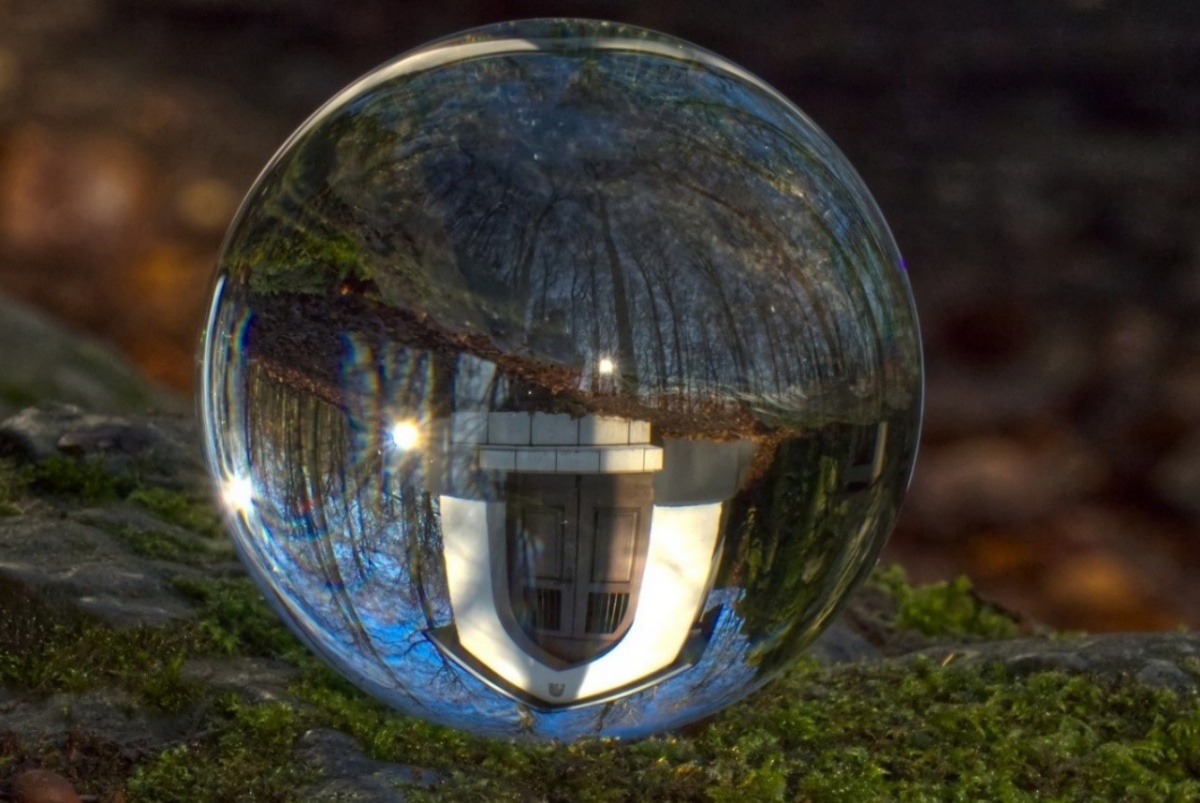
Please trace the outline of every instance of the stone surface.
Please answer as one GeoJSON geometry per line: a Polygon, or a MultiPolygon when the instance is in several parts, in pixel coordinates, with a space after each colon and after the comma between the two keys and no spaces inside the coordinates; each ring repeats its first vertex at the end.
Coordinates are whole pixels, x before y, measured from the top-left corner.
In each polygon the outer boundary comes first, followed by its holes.
{"type": "MultiPolygon", "coordinates": [[[[49,596],[66,600],[86,612],[119,627],[160,624],[189,615],[192,607],[173,587],[172,579],[195,569],[139,554],[136,546],[149,538],[166,537],[189,553],[205,557],[206,573],[219,575],[238,570],[229,546],[159,519],[144,508],[128,502],[85,503],[51,499],[32,503],[21,515],[0,517],[0,581],[19,582],[49,596]]],[[[202,499],[206,496],[204,475],[190,422],[172,417],[132,419],[86,413],[73,406],[53,404],[24,410],[0,424],[0,456],[27,461],[51,458],[87,458],[100,461],[97,469],[104,477],[189,492],[202,499]]]]}
{"type": "Polygon", "coordinates": [[[93,413],[143,411],[149,408],[181,410],[186,406],[179,396],[142,378],[128,361],[113,351],[67,330],[41,313],[16,301],[0,296],[0,418],[34,401],[56,401],[83,405],[93,413]]]}
{"type": "Polygon", "coordinates": [[[65,600],[83,610],[119,627],[162,624],[190,614],[191,606],[170,586],[171,568],[130,553],[116,537],[98,528],[67,519],[33,514],[0,518],[0,582],[17,581],[37,590],[38,594],[65,600]]]}
{"type": "Polygon", "coordinates": [[[882,659],[882,654],[878,647],[870,643],[864,635],[856,630],[844,619],[835,622],[817,638],[807,651],[807,655],[814,658],[825,666],[834,666],[839,664],[862,661],[874,661],[882,659]]]}
{"type": "Polygon", "coordinates": [[[287,692],[288,685],[296,680],[300,673],[295,667],[282,662],[261,658],[238,656],[230,656],[225,658],[192,659],[184,664],[181,675],[184,680],[198,683],[216,689],[241,693],[254,702],[263,703],[279,701],[295,702],[295,698],[287,692]]]}
{"type": "Polygon", "coordinates": [[[335,800],[350,803],[396,803],[406,798],[397,788],[401,786],[429,786],[436,782],[437,776],[430,771],[401,764],[375,761],[363,755],[356,741],[348,735],[328,729],[314,729],[304,735],[297,746],[298,756],[308,765],[317,768],[322,774],[322,780],[305,790],[307,798],[313,800],[335,800]]]}
{"type": "Polygon", "coordinates": [[[965,645],[950,645],[927,649],[920,652],[944,665],[954,664],[961,665],[1001,664],[1019,672],[1054,670],[1084,673],[1094,677],[1132,676],[1149,685],[1180,692],[1193,691],[1200,687],[1200,635],[1183,633],[1137,633],[1082,637],[1020,639],[965,645]]]}
{"type": "Polygon", "coordinates": [[[192,731],[196,723],[195,714],[166,715],[142,711],[132,697],[124,691],[109,689],[97,689],[77,694],[61,693],[39,698],[0,691],[0,731],[12,732],[23,742],[33,744],[61,741],[74,731],[83,730],[102,735],[104,739],[126,750],[149,750],[180,742],[192,731]]]}
{"type": "Polygon", "coordinates": [[[0,422],[0,457],[38,460],[56,456],[94,458],[102,461],[106,471],[115,475],[135,475],[139,481],[168,488],[198,491],[206,486],[205,472],[200,455],[195,425],[191,419],[177,414],[159,414],[151,418],[133,419],[126,417],[85,412],[77,406],[58,403],[45,403],[24,409],[0,422]]]}

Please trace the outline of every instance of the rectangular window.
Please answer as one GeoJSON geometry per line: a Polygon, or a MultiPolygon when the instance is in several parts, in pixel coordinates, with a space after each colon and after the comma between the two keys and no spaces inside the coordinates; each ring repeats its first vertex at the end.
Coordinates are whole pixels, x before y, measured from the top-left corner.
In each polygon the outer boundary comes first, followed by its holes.
{"type": "Polygon", "coordinates": [[[619,593],[592,592],[588,594],[586,625],[586,633],[602,635],[615,633],[625,616],[629,602],[629,593],[619,593]]]}
{"type": "Polygon", "coordinates": [[[549,631],[561,631],[562,592],[558,589],[535,587],[526,587],[525,592],[525,601],[532,620],[531,624],[534,629],[549,631]]]}

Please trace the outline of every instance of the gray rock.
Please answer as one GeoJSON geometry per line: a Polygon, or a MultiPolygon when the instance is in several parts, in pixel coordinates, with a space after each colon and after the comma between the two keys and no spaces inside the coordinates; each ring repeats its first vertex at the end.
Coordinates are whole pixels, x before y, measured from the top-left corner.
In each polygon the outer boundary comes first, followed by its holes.
{"type": "Polygon", "coordinates": [[[79,408],[73,405],[54,403],[46,403],[39,406],[27,408],[0,422],[0,454],[22,457],[29,459],[42,459],[58,454],[58,442],[68,430],[90,416],[85,416],[79,408]]]}
{"type": "Polygon", "coordinates": [[[97,412],[130,412],[151,409],[184,411],[186,403],[176,394],[144,379],[128,361],[111,350],[76,334],[61,324],[22,304],[0,296],[0,417],[34,402],[55,401],[78,404],[97,412]]]}
{"type": "Polygon", "coordinates": [[[1147,685],[1166,688],[1179,693],[1197,687],[1197,678],[1183,670],[1172,662],[1160,659],[1149,659],[1136,676],[1139,681],[1147,685]]]}
{"type": "Polygon", "coordinates": [[[186,417],[166,415],[137,419],[88,413],[73,405],[46,403],[23,410],[0,422],[0,456],[10,456],[26,460],[41,460],[55,456],[95,458],[104,462],[105,470],[118,475],[135,475],[141,482],[176,489],[201,489],[207,481],[198,446],[198,437],[194,423],[186,417]]]}
{"type": "Polygon", "coordinates": [[[405,799],[399,788],[410,786],[430,786],[437,782],[437,776],[432,771],[396,763],[379,762],[364,756],[354,738],[341,732],[325,729],[314,729],[303,735],[297,747],[298,756],[302,762],[319,770],[323,778],[304,792],[303,799],[315,801],[353,801],[357,803],[396,803],[405,799]]]}
{"type": "Polygon", "coordinates": [[[179,568],[135,555],[112,535],[96,527],[46,513],[0,518],[0,581],[16,581],[34,590],[38,596],[66,603],[118,627],[164,624],[192,614],[192,604],[173,589],[171,578],[180,573],[179,568]]]}
{"type": "MultiPolygon", "coordinates": [[[[136,504],[114,501],[91,509],[67,499],[50,504],[39,501],[27,505],[22,515],[0,517],[0,581],[20,582],[42,597],[82,610],[118,627],[164,624],[192,615],[193,603],[174,590],[174,577],[194,574],[201,565],[206,576],[224,576],[241,572],[228,541],[209,538],[164,521],[136,504]],[[178,561],[138,549],[146,538],[163,538],[180,547],[178,561]]],[[[178,417],[128,418],[87,413],[71,405],[49,404],[24,410],[0,423],[0,453],[26,460],[40,460],[54,456],[101,460],[104,471],[151,486],[170,488],[201,497],[207,484],[191,421],[178,417]]]]}
{"type": "Polygon", "coordinates": [[[818,637],[806,651],[806,655],[815,659],[824,666],[833,666],[846,663],[880,660],[883,654],[843,620],[839,619],[824,631],[818,637]]]}
{"type": "MultiPolygon", "coordinates": [[[[115,536],[128,551],[137,539],[128,536],[140,534],[161,535],[180,545],[187,558],[180,562],[165,560],[166,566],[159,566],[169,575],[180,574],[182,563],[188,566],[202,565],[209,576],[236,576],[242,574],[241,565],[237,560],[232,543],[226,538],[215,539],[164,521],[140,506],[129,502],[69,512],[67,518],[88,526],[95,527],[115,536]]],[[[149,562],[163,563],[155,558],[143,558],[149,562]]]]}
{"type": "Polygon", "coordinates": [[[1180,691],[1200,689],[1200,635],[1183,633],[1128,633],[1065,639],[1032,638],[928,648],[913,655],[923,655],[945,665],[970,666],[1001,664],[1020,674],[1052,670],[1084,673],[1097,678],[1133,677],[1149,685],[1180,691]]]}
{"type": "Polygon", "coordinates": [[[198,713],[167,715],[140,710],[135,700],[126,692],[114,689],[95,689],[79,694],[59,693],[46,698],[33,698],[0,691],[0,732],[11,731],[23,742],[33,744],[60,742],[73,731],[84,730],[97,734],[120,747],[135,750],[148,750],[181,741],[197,726],[198,713]]]}
{"type": "Polygon", "coordinates": [[[239,692],[255,703],[265,703],[282,701],[295,702],[295,698],[288,693],[287,687],[299,677],[300,673],[294,666],[268,659],[237,656],[224,658],[191,659],[184,663],[181,674],[184,680],[200,683],[214,689],[239,692]]]}

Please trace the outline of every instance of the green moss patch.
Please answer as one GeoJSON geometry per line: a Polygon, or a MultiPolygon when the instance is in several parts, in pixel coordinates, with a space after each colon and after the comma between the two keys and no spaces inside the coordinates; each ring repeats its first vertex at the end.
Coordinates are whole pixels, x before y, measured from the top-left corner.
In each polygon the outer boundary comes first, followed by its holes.
{"type": "Polygon", "coordinates": [[[692,736],[669,735],[631,743],[594,741],[565,746],[534,746],[479,739],[415,722],[327,688],[305,688],[302,695],[318,706],[318,717],[355,734],[370,754],[382,759],[414,763],[434,769],[443,780],[435,788],[406,790],[411,800],[501,801],[772,800],[855,801],[911,799],[1183,800],[1200,797],[1200,706],[1194,696],[1181,697],[1130,681],[1098,682],[1053,671],[1018,677],[998,668],[976,669],[943,668],[924,660],[830,671],[802,665],[762,693],[720,715],[692,736]]]}
{"type": "Polygon", "coordinates": [[[197,689],[182,679],[180,671],[192,637],[184,629],[148,628],[117,630],[82,614],[70,614],[41,602],[33,593],[16,583],[1,583],[0,588],[0,686],[21,689],[39,696],[59,692],[79,692],[98,687],[117,687],[131,692],[141,702],[157,710],[177,711],[187,706],[197,689]]]}
{"type": "Polygon", "coordinates": [[[19,502],[25,493],[25,482],[18,468],[12,462],[0,458],[0,516],[8,516],[17,515],[22,512],[19,502]]]}
{"type": "Polygon", "coordinates": [[[162,752],[135,770],[128,782],[128,800],[152,803],[221,803],[237,800],[270,801],[298,800],[297,792],[300,787],[317,779],[315,772],[299,765],[293,758],[293,746],[306,729],[306,717],[284,703],[251,705],[232,695],[222,695],[210,712],[200,737],[162,752]]]}
{"type": "Polygon", "coordinates": [[[401,762],[418,766],[445,768],[447,755],[453,755],[464,761],[485,762],[494,754],[517,762],[534,748],[519,748],[505,741],[475,739],[462,732],[436,725],[401,714],[368,696],[316,659],[309,658],[301,663],[304,670],[301,679],[289,688],[289,692],[313,707],[316,721],[319,725],[347,733],[355,737],[366,754],[380,760],[401,762]]]}
{"type": "Polygon", "coordinates": [[[301,651],[247,581],[178,581],[201,606],[198,622],[171,635],[155,630],[118,634],[97,625],[64,622],[40,613],[31,599],[0,600],[0,610],[24,609],[19,632],[3,631],[0,683],[41,690],[78,689],[102,682],[134,689],[140,700],[161,710],[180,710],[199,693],[178,681],[179,667],[187,655],[250,651],[284,657],[304,670],[290,690],[301,704],[253,704],[229,695],[206,698],[195,737],[132,763],[126,787],[130,801],[300,800],[313,774],[295,761],[293,747],[307,728],[330,727],[353,735],[374,758],[428,768],[441,780],[433,787],[404,789],[407,799],[473,801],[801,800],[984,799],[1200,799],[1200,699],[1148,687],[1126,677],[1101,681],[1054,671],[1020,675],[999,667],[943,667],[923,658],[827,670],[803,662],[757,695],[685,733],[630,742],[595,740],[564,746],[516,743],[475,737],[410,718],[377,703],[301,651]]]}
{"type": "Polygon", "coordinates": [[[195,580],[177,579],[176,587],[197,602],[197,617],[169,626],[117,630],[87,615],[48,604],[17,582],[0,583],[0,687],[19,689],[37,696],[61,692],[80,692],[101,686],[128,690],[141,702],[159,711],[179,711],[189,706],[201,689],[181,676],[187,658],[240,654],[298,658],[305,650],[273,614],[249,579],[195,580]]]}
{"type": "Polygon", "coordinates": [[[89,523],[106,531],[126,545],[133,554],[143,557],[199,567],[226,560],[232,559],[232,552],[223,553],[200,542],[193,536],[160,529],[148,530],[126,525],[116,525],[110,522],[91,521],[89,523]]]}
{"type": "Polygon", "coordinates": [[[198,604],[198,615],[193,626],[193,637],[197,652],[210,654],[241,655],[272,657],[295,661],[308,652],[283,624],[266,603],[257,587],[249,578],[201,579],[179,577],[174,580],[175,588],[198,604]]]}
{"type": "Polygon", "coordinates": [[[220,518],[210,505],[194,501],[183,493],[158,487],[146,487],[133,490],[128,497],[129,501],[139,505],[163,520],[199,534],[215,538],[219,537],[222,532],[220,518]]]}
{"type": "MultiPolygon", "coordinates": [[[[308,728],[333,728],[354,736],[368,756],[428,769],[439,779],[435,786],[404,789],[405,799],[439,801],[766,801],[1200,799],[1200,698],[1152,688],[1125,677],[1098,679],[1058,672],[1016,673],[1001,666],[941,666],[921,657],[830,669],[803,662],[752,698],[687,731],[631,742],[595,740],[568,745],[529,744],[479,738],[404,716],[371,699],[309,655],[272,612],[252,580],[179,576],[174,587],[196,604],[196,617],[172,626],[119,631],[65,607],[54,607],[15,582],[0,583],[0,686],[34,696],[104,687],[126,689],[138,705],[162,712],[195,712],[194,733],[182,742],[148,754],[124,756],[93,778],[83,765],[65,764],[81,790],[137,801],[301,800],[315,773],[296,760],[295,745],[308,728]],[[289,691],[295,702],[254,703],[184,680],[183,667],[190,658],[247,654],[285,660],[302,669],[289,691]]],[[[966,579],[913,588],[898,569],[884,569],[871,582],[889,598],[895,626],[960,640],[1009,637],[1018,630],[1011,618],[974,596],[966,579]]],[[[31,469],[10,469],[0,498],[19,505],[27,489],[133,502],[196,533],[208,525],[186,497],[137,489],[83,461],[45,462],[31,469]]],[[[121,534],[136,552],[188,562],[196,539],[141,531],[121,534]]],[[[0,738],[0,775],[27,749],[0,738]]]]}
{"type": "Polygon", "coordinates": [[[22,468],[22,483],[35,495],[67,498],[84,505],[91,505],[114,501],[127,495],[134,490],[135,484],[131,478],[119,476],[111,473],[101,460],[95,458],[81,459],[58,456],[53,456],[22,468]]]}
{"type": "Polygon", "coordinates": [[[126,500],[148,511],[163,521],[211,538],[220,538],[223,532],[220,517],[211,505],[182,492],[142,484],[138,477],[112,471],[103,460],[93,456],[80,458],[56,455],[20,467],[8,461],[0,461],[0,511],[6,505],[15,509],[19,500],[29,495],[70,500],[81,505],[95,505],[126,500]]]}
{"type": "Polygon", "coordinates": [[[872,576],[871,583],[892,597],[896,605],[895,628],[903,630],[915,630],[930,637],[979,637],[993,639],[1011,638],[1017,635],[1019,628],[1011,616],[982,600],[974,593],[969,579],[963,576],[951,581],[918,586],[909,585],[902,566],[893,564],[879,569],[872,576]]]}
{"type": "Polygon", "coordinates": [[[940,668],[926,659],[822,673],[811,668],[799,670],[752,701],[720,718],[697,742],[712,749],[710,759],[726,766],[733,784],[760,783],[766,770],[787,779],[787,794],[774,799],[867,800],[931,797],[937,799],[1165,799],[1181,793],[1183,800],[1199,794],[1200,707],[1195,696],[1180,697],[1129,681],[1100,682],[1053,671],[1018,677],[998,667],[979,669],[940,668]],[[734,756],[760,744],[758,768],[738,767],[734,756]]]}

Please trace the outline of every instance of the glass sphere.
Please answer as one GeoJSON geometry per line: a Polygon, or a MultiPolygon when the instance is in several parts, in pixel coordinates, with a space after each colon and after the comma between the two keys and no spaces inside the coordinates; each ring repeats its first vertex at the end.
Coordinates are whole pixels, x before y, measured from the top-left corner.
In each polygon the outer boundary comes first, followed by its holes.
{"type": "Polygon", "coordinates": [[[478,733],[568,740],[584,735],[634,736],[687,723],[738,700],[784,669],[825,626],[877,558],[907,485],[919,427],[922,386],[919,334],[907,278],[886,224],[852,167],[815,125],[777,92],[729,61],[671,37],[619,24],[537,19],[476,29],[415,50],[354,82],[313,115],[274,156],[240,209],[220,258],[203,345],[201,404],[207,454],[241,559],[281,616],[312,649],[370,694],[417,716],[478,733]]]}

